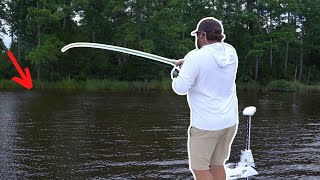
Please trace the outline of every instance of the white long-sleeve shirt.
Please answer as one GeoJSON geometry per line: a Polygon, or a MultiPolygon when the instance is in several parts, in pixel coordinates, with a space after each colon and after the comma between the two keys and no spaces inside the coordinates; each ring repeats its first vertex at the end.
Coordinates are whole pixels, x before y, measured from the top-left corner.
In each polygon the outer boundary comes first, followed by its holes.
{"type": "Polygon", "coordinates": [[[182,95],[187,94],[187,98],[190,109],[191,117],[191,126],[201,129],[208,130],[218,130],[227,128],[235,125],[238,121],[238,101],[236,93],[236,87],[235,82],[238,64],[238,58],[235,49],[230,45],[226,43],[213,43],[192,51],[185,56],[183,65],[177,78],[173,79],[172,86],[173,89],[177,94],[182,95]]]}

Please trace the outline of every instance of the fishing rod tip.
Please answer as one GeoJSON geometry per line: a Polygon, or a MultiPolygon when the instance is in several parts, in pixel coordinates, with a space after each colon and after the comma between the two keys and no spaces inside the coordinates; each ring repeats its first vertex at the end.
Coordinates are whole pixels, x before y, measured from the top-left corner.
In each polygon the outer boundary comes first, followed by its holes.
{"type": "Polygon", "coordinates": [[[64,46],[61,50],[61,52],[63,52],[67,51],[67,50],[64,46]]]}

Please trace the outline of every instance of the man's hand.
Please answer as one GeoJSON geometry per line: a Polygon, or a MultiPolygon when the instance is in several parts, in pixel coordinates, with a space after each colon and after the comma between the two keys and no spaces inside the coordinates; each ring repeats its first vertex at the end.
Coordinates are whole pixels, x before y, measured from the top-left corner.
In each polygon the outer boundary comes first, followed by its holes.
{"type": "Polygon", "coordinates": [[[175,60],[174,63],[176,65],[172,70],[170,74],[172,80],[177,77],[178,77],[179,73],[180,70],[184,62],[184,59],[178,59],[180,60],[175,60]]]}
{"type": "Polygon", "coordinates": [[[178,66],[180,68],[181,68],[184,62],[184,59],[179,59],[178,61],[177,59],[176,66],[178,66]]]}

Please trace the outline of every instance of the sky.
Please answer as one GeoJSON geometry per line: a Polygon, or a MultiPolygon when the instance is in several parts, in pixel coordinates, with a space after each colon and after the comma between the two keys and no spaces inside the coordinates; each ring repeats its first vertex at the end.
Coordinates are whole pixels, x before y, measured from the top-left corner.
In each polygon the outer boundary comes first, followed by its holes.
{"type": "Polygon", "coordinates": [[[9,47],[11,43],[11,37],[10,37],[7,35],[3,35],[3,41],[6,47],[9,48],[9,47]]]}
{"type": "MultiPolygon", "coordinates": [[[[0,38],[2,38],[4,43],[7,48],[9,48],[9,47],[11,43],[11,37],[8,35],[6,35],[2,33],[0,33],[0,38]]],[[[2,19],[1,21],[3,25],[4,23],[4,27],[7,31],[9,28],[5,23],[2,19]]]]}

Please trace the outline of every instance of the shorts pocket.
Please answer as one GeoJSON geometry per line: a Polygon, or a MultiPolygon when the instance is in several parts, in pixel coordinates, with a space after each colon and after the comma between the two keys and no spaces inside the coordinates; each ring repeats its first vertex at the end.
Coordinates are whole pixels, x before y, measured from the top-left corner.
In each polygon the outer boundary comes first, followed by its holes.
{"type": "Polygon", "coordinates": [[[192,130],[195,129],[191,126],[189,130],[189,137],[191,137],[193,133],[192,134],[192,130]]]}

